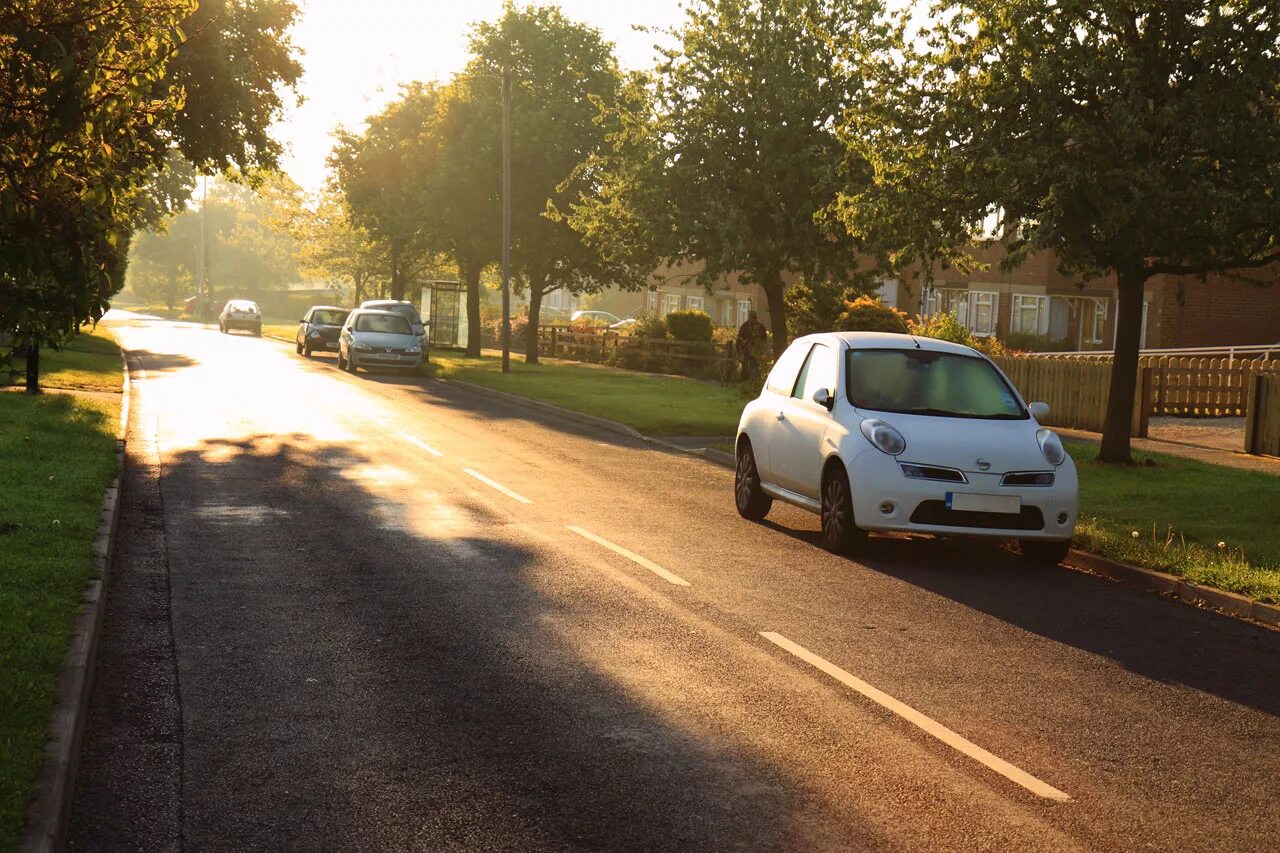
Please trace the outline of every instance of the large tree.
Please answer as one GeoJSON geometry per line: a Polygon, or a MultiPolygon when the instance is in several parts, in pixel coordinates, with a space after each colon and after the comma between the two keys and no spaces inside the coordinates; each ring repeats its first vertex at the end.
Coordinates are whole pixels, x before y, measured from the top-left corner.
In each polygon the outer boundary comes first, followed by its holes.
{"type": "Polygon", "coordinates": [[[709,286],[726,274],[740,273],[742,281],[760,283],[768,300],[775,351],[787,345],[783,274],[796,271],[810,278],[848,278],[856,263],[857,245],[846,235],[833,235],[818,218],[841,186],[840,169],[849,166],[846,182],[866,174],[856,163],[847,163],[832,127],[850,98],[857,95],[858,81],[837,62],[837,45],[870,31],[875,4],[853,0],[695,0],[687,5],[685,23],[671,33],[678,45],[666,51],[651,79],[633,79],[609,113],[614,125],[609,148],[588,166],[589,184],[573,210],[570,222],[602,250],[697,265],[699,281],[709,286]]]}
{"type": "Polygon", "coordinates": [[[342,298],[340,288],[348,283],[351,288],[351,302],[356,305],[365,299],[379,296],[386,281],[384,273],[387,266],[386,249],[363,227],[356,224],[344,197],[333,188],[325,188],[315,200],[315,207],[297,206],[286,225],[296,241],[298,266],[303,275],[322,280],[334,287],[336,295],[342,298]]]}
{"type": "Polygon", "coordinates": [[[854,105],[844,129],[856,157],[874,163],[874,184],[848,189],[837,208],[853,234],[874,241],[901,262],[965,259],[983,217],[1001,211],[1006,223],[1004,266],[1012,268],[1034,252],[1053,251],[1064,271],[1090,278],[1114,272],[1119,288],[1118,330],[1101,459],[1127,464],[1145,283],[1154,275],[1248,274],[1280,259],[1280,2],[1225,3],[1200,0],[987,0],[935,2],[923,33],[899,20],[895,50],[849,56],[879,83],[854,105]]]}

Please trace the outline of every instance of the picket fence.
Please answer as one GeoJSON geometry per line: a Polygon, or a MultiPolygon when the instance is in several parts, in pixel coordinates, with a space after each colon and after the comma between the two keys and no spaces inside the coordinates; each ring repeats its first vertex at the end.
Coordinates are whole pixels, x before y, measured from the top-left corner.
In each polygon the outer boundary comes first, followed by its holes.
{"type": "MultiPolygon", "coordinates": [[[[1007,356],[993,358],[1027,401],[1041,401],[1049,404],[1049,414],[1043,421],[1045,425],[1101,432],[1105,424],[1111,381],[1111,365],[1097,362],[1048,359],[1031,356],[1007,356]]],[[[1131,435],[1141,437],[1147,436],[1150,408],[1146,403],[1149,398],[1149,381],[1143,382],[1150,375],[1140,369],[1131,424],[1131,435]]]]}
{"type": "Polygon", "coordinates": [[[539,328],[539,353],[544,356],[658,372],[729,381],[734,377],[736,368],[736,349],[733,343],[691,342],[653,339],[623,335],[613,332],[575,332],[553,327],[539,328]]]}

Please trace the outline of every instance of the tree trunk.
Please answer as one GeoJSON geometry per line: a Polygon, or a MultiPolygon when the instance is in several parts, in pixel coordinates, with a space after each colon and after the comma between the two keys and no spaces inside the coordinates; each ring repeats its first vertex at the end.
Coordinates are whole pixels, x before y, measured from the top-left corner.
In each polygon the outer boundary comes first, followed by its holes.
{"type": "Polygon", "coordinates": [[[770,270],[759,278],[765,293],[770,315],[770,330],[772,347],[775,357],[781,355],[786,348],[788,343],[786,325],[784,291],[785,287],[780,270],[770,270]]]}
{"type": "Polygon", "coordinates": [[[468,336],[467,338],[466,353],[468,357],[480,357],[481,353],[483,335],[480,306],[481,300],[481,265],[477,263],[465,263],[460,262],[459,266],[466,288],[468,336]]]}
{"type": "Polygon", "coordinates": [[[39,381],[40,375],[39,357],[40,351],[39,341],[31,340],[27,343],[25,359],[26,377],[26,392],[33,394],[40,394],[41,390],[39,381]]]}
{"type": "Polygon", "coordinates": [[[358,307],[363,300],[365,273],[361,272],[357,272],[353,274],[353,291],[354,303],[353,307],[358,307]]]}
{"type": "Polygon", "coordinates": [[[1106,419],[1099,457],[1100,461],[1116,464],[1131,464],[1130,436],[1137,381],[1137,369],[1140,345],[1143,300],[1147,275],[1140,265],[1129,269],[1117,271],[1119,296],[1115,347],[1106,419]]]}
{"type": "Polygon", "coordinates": [[[539,364],[538,341],[538,328],[541,304],[543,293],[544,279],[541,274],[530,275],[529,288],[529,305],[528,324],[526,328],[525,359],[526,364],[539,364]]]}
{"type": "Polygon", "coordinates": [[[390,284],[391,292],[390,299],[400,301],[404,299],[404,283],[401,278],[401,273],[399,259],[400,251],[398,243],[393,242],[391,246],[391,280],[390,284]]]}

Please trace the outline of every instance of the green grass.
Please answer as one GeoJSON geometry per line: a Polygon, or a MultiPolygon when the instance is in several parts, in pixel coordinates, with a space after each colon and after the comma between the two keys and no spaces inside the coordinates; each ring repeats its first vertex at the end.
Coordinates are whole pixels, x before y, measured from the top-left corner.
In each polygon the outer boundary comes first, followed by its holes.
{"type": "Polygon", "coordinates": [[[289,323],[274,321],[276,322],[264,322],[262,328],[262,332],[264,336],[280,338],[294,343],[299,324],[296,322],[289,323]]]}
{"type": "Polygon", "coordinates": [[[90,544],[96,532],[104,489],[115,472],[114,437],[118,419],[118,404],[64,395],[33,396],[17,393],[0,394],[0,552],[0,850],[13,849],[21,830],[33,784],[43,760],[43,744],[57,686],[57,676],[66,652],[75,615],[90,572],[90,544]]]}
{"type": "Polygon", "coordinates": [[[1204,463],[1163,454],[1134,453],[1137,466],[1119,467],[1097,463],[1097,445],[1066,442],[1079,470],[1081,488],[1080,519],[1076,535],[1076,544],[1086,550],[1269,602],[1280,602],[1280,525],[1276,519],[1280,500],[1280,477],[1204,463]]]}
{"type": "MultiPolygon", "coordinates": [[[[122,364],[119,346],[103,327],[91,331],[87,330],[76,336],[60,351],[43,347],[40,354],[42,386],[46,388],[121,392],[122,364]]],[[[23,374],[11,377],[0,374],[0,383],[10,381],[14,384],[22,384],[25,380],[23,374]]],[[[21,361],[15,361],[15,367],[22,368],[21,361]]]]}
{"type": "Polygon", "coordinates": [[[433,352],[431,356],[431,368],[438,376],[460,380],[538,400],[626,424],[644,433],[654,435],[733,435],[745,402],[736,390],[696,380],[623,371],[594,365],[557,363],[528,366],[517,358],[512,359],[510,374],[502,375],[498,358],[473,359],[433,352]]]}

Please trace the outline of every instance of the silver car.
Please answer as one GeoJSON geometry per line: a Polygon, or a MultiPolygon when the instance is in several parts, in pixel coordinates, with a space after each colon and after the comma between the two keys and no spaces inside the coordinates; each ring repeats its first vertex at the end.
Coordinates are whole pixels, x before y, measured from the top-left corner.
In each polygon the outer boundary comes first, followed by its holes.
{"type": "Polygon", "coordinates": [[[353,374],[360,368],[392,368],[416,371],[422,362],[421,340],[414,332],[409,320],[400,314],[383,310],[357,309],[348,316],[339,336],[338,367],[353,374]]]}

